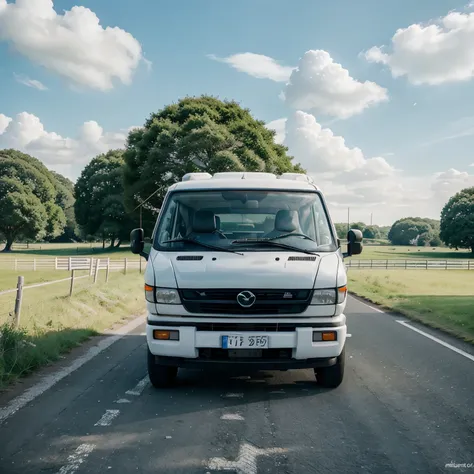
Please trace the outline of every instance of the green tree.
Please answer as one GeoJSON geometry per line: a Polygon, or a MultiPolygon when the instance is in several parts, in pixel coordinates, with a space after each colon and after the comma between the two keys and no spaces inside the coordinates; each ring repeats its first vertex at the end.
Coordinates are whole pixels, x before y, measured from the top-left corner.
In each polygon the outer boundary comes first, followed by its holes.
{"type": "Polygon", "coordinates": [[[143,206],[145,223],[149,228],[154,222],[153,214],[160,208],[164,196],[169,186],[181,180],[183,175],[190,172],[249,171],[263,171],[276,173],[304,171],[297,165],[293,165],[285,147],[274,142],[275,132],[267,129],[263,121],[255,120],[248,110],[242,108],[234,101],[222,101],[213,97],[203,96],[198,98],[186,98],[164,108],[157,113],[152,114],[143,127],[130,132],[124,157],[125,161],[124,179],[125,191],[125,202],[128,210],[132,211],[152,194],[157,193],[143,206]]]}
{"type": "Polygon", "coordinates": [[[388,238],[393,245],[408,245],[417,244],[420,236],[424,234],[429,234],[429,240],[438,234],[439,222],[434,220],[417,217],[408,217],[396,221],[392,226],[388,234],[388,238]]]}
{"type": "Polygon", "coordinates": [[[39,160],[15,150],[0,150],[0,236],[6,240],[4,251],[10,251],[14,241],[23,238],[32,240],[45,237],[55,237],[61,233],[65,224],[65,216],[61,207],[56,203],[57,191],[55,187],[56,181],[53,175],[39,160]]]}
{"type": "Polygon", "coordinates": [[[363,229],[363,237],[367,239],[376,239],[380,238],[381,235],[378,226],[372,225],[373,226],[368,226],[363,229]]]}
{"type": "Polygon", "coordinates": [[[123,182],[122,178],[123,166],[123,150],[111,150],[105,154],[102,154],[94,158],[84,169],[75,186],[76,200],[74,206],[77,223],[81,226],[84,236],[96,235],[101,237],[105,247],[105,240],[110,239],[110,247],[119,246],[122,239],[129,234],[132,226],[124,207],[123,198],[123,182]]]}
{"type": "Polygon", "coordinates": [[[61,235],[52,240],[54,241],[65,242],[75,241],[79,239],[77,225],[75,217],[74,206],[75,199],[74,196],[74,183],[67,178],[58,173],[51,171],[56,181],[55,185],[57,192],[56,204],[57,204],[62,208],[66,218],[66,224],[61,235]]]}
{"type": "Polygon", "coordinates": [[[448,202],[444,207],[441,214],[440,235],[441,239],[449,246],[459,248],[468,248],[474,255],[474,187],[464,189],[450,198],[448,202]]]}

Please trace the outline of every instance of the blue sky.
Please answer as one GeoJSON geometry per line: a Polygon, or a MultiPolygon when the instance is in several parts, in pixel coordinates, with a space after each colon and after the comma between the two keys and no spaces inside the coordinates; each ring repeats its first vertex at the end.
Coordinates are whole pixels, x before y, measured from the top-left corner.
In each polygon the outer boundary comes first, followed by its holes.
{"type": "MultiPolygon", "coordinates": [[[[45,132],[80,142],[82,124],[92,121],[102,127],[102,145],[119,143],[129,127],[142,125],[150,113],[186,95],[212,94],[224,98],[234,99],[250,109],[256,117],[267,122],[290,117],[296,110],[278,96],[285,88],[285,82],[257,78],[250,72],[239,71],[223,60],[239,53],[251,53],[274,59],[281,65],[295,67],[306,52],[313,50],[324,51],[359,83],[374,82],[380,90],[385,89],[388,100],[381,100],[348,117],[327,113],[320,107],[304,109],[304,113],[313,115],[318,123],[344,139],[347,149],[360,148],[364,158],[383,157],[392,168],[403,171],[390,179],[413,184],[417,191],[416,180],[436,180],[435,174],[451,171],[448,186],[449,191],[470,182],[473,171],[474,115],[471,104],[474,97],[474,79],[442,80],[437,84],[414,84],[411,78],[422,73],[410,69],[414,63],[392,54],[393,63],[368,60],[365,54],[371,47],[386,45],[389,52],[392,38],[398,29],[418,24],[424,27],[455,11],[467,17],[472,10],[463,2],[451,0],[399,0],[390,3],[371,0],[357,2],[346,0],[329,2],[310,0],[241,0],[234,2],[218,0],[175,0],[55,1],[54,8],[59,16],[77,5],[90,9],[98,18],[102,27],[118,27],[127,32],[141,45],[140,59],[135,66],[128,66],[132,81],[128,84],[114,78],[112,88],[89,87],[84,79],[78,84],[54,66],[54,55],[69,54],[68,50],[48,46],[48,41],[40,49],[23,42],[21,22],[13,31],[2,32],[2,5],[6,0],[0,0],[0,114],[12,119],[0,139],[0,146],[16,143],[32,154],[32,150],[50,166],[74,178],[84,164],[69,149],[62,158],[47,160],[41,143],[27,143],[14,136],[17,115],[25,112],[38,118],[45,132]],[[405,74],[393,78],[396,61],[406,69],[405,74]],[[39,81],[47,90],[25,85],[28,80],[39,81]],[[222,60],[212,60],[208,55],[214,55],[222,60]]],[[[314,159],[313,174],[318,175],[319,168],[326,188],[336,182],[339,190],[334,195],[335,210],[348,204],[341,196],[348,192],[357,194],[362,216],[372,206],[387,205],[387,196],[377,202],[367,194],[367,201],[353,183],[339,182],[331,167],[318,166],[319,155],[310,155],[299,160],[306,164],[309,159],[314,159]]],[[[407,196],[408,188],[389,215],[394,218],[408,212],[410,200],[416,208],[418,195],[407,196]]],[[[90,60],[100,69],[109,67],[114,58],[91,47],[84,48],[81,54],[98,55],[90,60]]],[[[48,9],[48,0],[22,0],[37,12],[48,9]]],[[[440,208],[425,203],[415,210],[436,216],[440,208]]],[[[83,147],[74,142],[82,153],[95,151],[93,146],[83,147]]],[[[429,201],[427,193],[437,189],[432,186],[419,199],[429,201]]],[[[438,60],[421,56],[418,63],[438,60]]],[[[306,144],[295,144],[294,149],[304,149],[306,144]]],[[[96,133],[91,125],[91,136],[96,133]]]]}

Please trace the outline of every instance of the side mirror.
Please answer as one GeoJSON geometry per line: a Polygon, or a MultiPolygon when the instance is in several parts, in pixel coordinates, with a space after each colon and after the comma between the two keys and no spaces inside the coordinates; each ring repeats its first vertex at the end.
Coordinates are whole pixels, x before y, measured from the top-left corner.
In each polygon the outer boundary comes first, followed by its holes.
{"type": "Polygon", "coordinates": [[[133,229],[130,235],[130,245],[132,253],[140,255],[148,259],[148,254],[144,252],[144,232],[143,228],[133,229]]]}
{"type": "Polygon", "coordinates": [[[362,253],[363,247],[362,243],[363,235],[361,231],[357,229],[350,229],[347,235],[348,247],[348,251],[344,255],[344,257],[349,257],[353,255],[357,255],[362,253]]]}

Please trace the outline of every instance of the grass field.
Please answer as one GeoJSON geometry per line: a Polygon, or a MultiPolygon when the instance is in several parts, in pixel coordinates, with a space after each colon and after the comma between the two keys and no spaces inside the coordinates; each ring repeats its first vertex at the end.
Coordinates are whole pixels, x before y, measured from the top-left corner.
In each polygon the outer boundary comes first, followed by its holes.
{"type": "Polygon", "coordinates": [[[459,271],[427,270],[429,271],[411,270],[359,270],[351,269],[348,274],[350,291],[369,300],[431,326],[445,331],[470,342],[474,343],[474,272],[465,270],[459,271]]]}
{"type": "MultiPolygon", "coordinates": [[[[90,278],[77,279],[73,296],[69,298],[69,281],[38,288],[29,289],[24,291],[20,325],[20,331],[12,331],[6,324],[10,319],[9,313],[14,309],[15,293],[0,296],[0,323],[3,327],[0,342],[0,387],[6,385],[13,380],[57,359],[63,354],[87,339],[110,327],[133,314],[140,314],[145,308],[143,293],[143,276],[137,272],[131,272],[126,275],[116,272],[110,273],[109,283],[105,283],[105,272],[100,272],[98,284],[94,285],[90,278]]],[[[26,284],[31,283],[36,279],[54,278],[59,279],[62,272],[55,272],[52,276],[29,271],[25,276],[26,284]]],[[[5,280],[10,284],[12,276],[15,280],[16,275],[6,275],[5,280]]]]}
{"type": "MultiPolygon", "coordinates": [[[[53,270],[49,271],[29,271],[27,272],[1,269],[0,274],[0,291],[16,288],[17,284],[18,275],[22,274],[25,278],[25,285],[27,285],[49,281],[57,280],[69,277],[71,273],[67,271],[57,271],[53,270]]],[[[2,311],[0,308],[0,315],[2,311]]]]}
{"type": "Polygon", "coordinates": [[[433,248],[427,247],[380,246],[371,246],[365,245],[361,254],[350,258],[352,259],[373,260],[390,260],[401,259],[405,260],[418,259],[428,260],[435,259],[474,259],[474,255],[469,250],[458,250],[458,251],[442,247],[433,248]]]}

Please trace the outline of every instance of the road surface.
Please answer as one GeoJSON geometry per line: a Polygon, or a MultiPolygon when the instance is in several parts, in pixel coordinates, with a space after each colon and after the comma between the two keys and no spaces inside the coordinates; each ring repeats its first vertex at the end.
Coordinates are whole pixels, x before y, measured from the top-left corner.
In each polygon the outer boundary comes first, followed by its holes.
{"type": "Polygon", "coordinates": [[[166,473],[187,474],[227,472],[240,474],[347,473],[401,473],[474,472],[474,352],[472,348],[414,323],[402,324],[404,318],[382,313],[351,297],[346,311],[350,336],[347,345],[346,375],[343,384],[337,390],[325,390],[315,385],[312,371],[236,373],[180,371],[177,387],[159,392],[150,386],[146,376],[144,327],[140,326],[117,341],[10,416],[4,416],[0,426],[0,474],[75,473],[166,473]]]}

